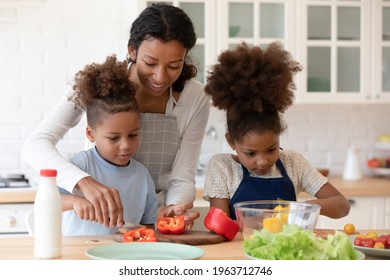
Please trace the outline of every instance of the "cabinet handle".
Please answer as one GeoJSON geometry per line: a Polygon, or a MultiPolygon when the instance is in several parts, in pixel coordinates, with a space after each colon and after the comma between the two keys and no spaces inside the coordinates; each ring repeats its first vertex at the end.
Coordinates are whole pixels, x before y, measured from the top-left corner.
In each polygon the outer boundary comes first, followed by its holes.
{"type": "Polygon", "coordinates": [[[348,203],[352,206],[356,204],[356,203],[354,199],[348,199],[348,203]]]}

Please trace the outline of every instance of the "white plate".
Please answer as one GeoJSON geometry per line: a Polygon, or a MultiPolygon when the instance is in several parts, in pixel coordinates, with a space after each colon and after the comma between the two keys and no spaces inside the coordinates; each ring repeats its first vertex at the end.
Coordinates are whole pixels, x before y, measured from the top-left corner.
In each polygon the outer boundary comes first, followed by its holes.
{"type": "MultiPolygon", "coordinates": [[[[354,248],[360,251],[369,256],[372,256],[382,258],[390,258],[390,249],[380,249],[370,248],[359,246],[355,246],[354,244],[354,248]]],[[[353,243],[356,236],[357,235],[353,235],[349,237],[352,243],[353,243]]]]}
{"type": "MultiPolygon", "coordinates": [[[[358,250],[357,249],[358,260],[363,260],[365,258],[365,254],[362,252],[358,250]]],[[[251,256],[246,253],[244,253],[246,257],[250,258],[248,259],[257,260],[264,260],[262,259],[256,258],[251,256]]]]}
{"type": "Polygon", "coordinates": [[[370,170],[374,173],[378,175],[385,176],[390,176],[390,168],[370,168],[370,170]]]}
{"type": "Polygon", "coordinates": [[[155,260],[159,259],[172,260],[176,259],[185,260],[198,259],[204,254],[203,250],[197,247],[188,245],[162,242],[130,242],[128,243],[118,243],[99,246],[89,249],[86,253],[87,256],[93,259],[129,260],[155,260]]]}

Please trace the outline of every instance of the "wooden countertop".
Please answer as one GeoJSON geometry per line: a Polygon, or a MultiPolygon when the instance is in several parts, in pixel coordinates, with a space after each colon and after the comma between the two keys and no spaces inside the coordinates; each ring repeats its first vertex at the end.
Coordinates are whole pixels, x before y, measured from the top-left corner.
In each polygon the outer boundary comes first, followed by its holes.
{"type": "MultiPolygon", "coordinates": [[[[86,251],[96,246],[116,243],[111,235],[107,235],[103,236],[85,236],[63,237],[62,244],[62,256],[58,259],[65,260],[81,260],[90,259],[85,254],[86,251]]],[[[7,260],[26,260],[35,259],[33,252],[33,247],[34,241],[33,237],[5,237],[0,239],[0,259],[7,260]]],[[[205,251],[204,255],[199,259],[204,260],[220,260],[224,259],[233,260],[248,260],[241,247],[242,243],[242,238],[241,234],[238,234],[235,239],[229,242],[224,242],[216,244],[197,246],[205,251]]],[[[315,232],[326,234],[330,232],[330,230],[318,230],[315,232]]],[[[390,233],[390,229],[388,230],[376,230],[377,232],[386,233],[390,233]]],[[[376,259],[374,258],[366,255],[366,259],[376,259]]],[[[364,233],[368,230],[360,230],[359,233],[364,233]]]]}
{"type": "MultiPolygon", "coordinates": [[[[390,177],[363,177],[362,179],[354,181],[348,181],[344,180],[340,177],[329,177],[329,182],[335,186],[343,195],[347,197],[356,196],[390,196],[390,177]]],[[[197,199],[202,199],[202,188],[197,188],[197,199]]],[[[303,193],[299,195],[304,198],[310,195],[303,193]]]]}
{"type": "MultiPolygon", "coordinates": [[[[380,177],[364,177],[360,180],[350,181],[344,180],[340,177],[329,177],[329,182],[334,186],[346,197],[372,196],[390,196],[390,178],[380,177]]],[[[310,196],[305,193],[301,193],[300,196],[302,198],[306,198],[310,196]]]]}
{"type": "Polygon", "coordinates": [[[329,177],[329,182],[335,186],[343,195],[348,196],[390,196],[390,177],[363,177],[362,179],[354,181],[348,181],[344,180],[340,177],[329,177]]]}
{"type": "Polygon", "coordinates": [[[0,188],[0,204],[3,203],[33,203],[34,201],[37,189],[33,188],[29,187],[31,188],[0,188]]]}
{"type": "MultiPolygon", "coordinates": [[[[86,260],[90,258],[85,255],[86,251],[96,246],[116,243],[112,237],[114,236],[106,235],[104,236],[81,236],[63,237],[62,242],[62,256],[58,259],[65,260],[86,260]]],[[[5,237],[0,239],[0,260],[3,259],[12,260],[21,259],[26,260],[35,259],[33,252],[34,241],[33,237],[5,237]]],[[[243,260],[249,258],[246,258],[241,247],[242,239],[241,235],[237,235],[237,237],[232,241],[218,244],[197,246],[205,251],[205,253],[200,259],[216,260],[221,259],[239,259],[243,260]]]]}

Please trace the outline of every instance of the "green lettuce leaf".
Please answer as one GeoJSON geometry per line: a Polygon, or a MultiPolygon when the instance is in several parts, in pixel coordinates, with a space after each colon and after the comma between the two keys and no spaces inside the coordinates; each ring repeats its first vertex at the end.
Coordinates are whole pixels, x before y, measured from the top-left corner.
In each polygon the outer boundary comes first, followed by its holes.
{"type": "Polygon", "coordinates": [[[284,225],[282,232],[276,233],[272,233],[266,230],[258,231],[254,231],[252,237],[243,241],[243,248],[246,254],[255,258],[274,260],[354,260],[358,259],[358,255],[349,238],[346,234],[340,231],[336,231],[334,235],[328,235],[327,240],[317,236],[310,230],[303,229],[296,225],[284,225]]]}

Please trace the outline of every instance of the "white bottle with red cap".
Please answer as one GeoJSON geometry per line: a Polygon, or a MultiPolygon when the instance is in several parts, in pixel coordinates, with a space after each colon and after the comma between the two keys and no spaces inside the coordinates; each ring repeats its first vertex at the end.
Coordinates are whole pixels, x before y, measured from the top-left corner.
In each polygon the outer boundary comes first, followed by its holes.
{"type": "Polygon", "coordinates": [[[53,169],[44,169],[40,171],[40,181],[34,204],[34,255],[39,258],[47,259],[61,257],[62,236],[61,229],[61,221],[62,209],[60,196],[56,182],[57,170],[53,169]]]}

